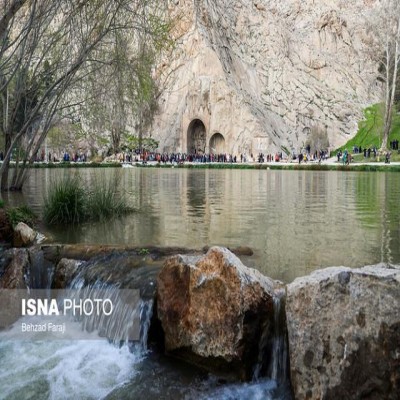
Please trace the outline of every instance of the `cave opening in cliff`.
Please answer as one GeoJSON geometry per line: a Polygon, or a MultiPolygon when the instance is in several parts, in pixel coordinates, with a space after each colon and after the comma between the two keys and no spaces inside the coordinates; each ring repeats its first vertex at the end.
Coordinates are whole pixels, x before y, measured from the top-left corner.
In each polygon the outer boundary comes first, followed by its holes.
{"type": "Polygon", "coordinates": [[[204,154],[206,149],[206,129],[204,123],[199,119],[194,119],[190,124],[188,128],[187,137],[187,152],[193,154],[204,154]]]}
{"type": "Polygon", "coordinates": [[[217,154],[221,154],[225,153],[225,139],[223,135],[219,133],[215,133],[210,139],[210,146],[209,144],[210,149],[210,153],[217,154]]]}

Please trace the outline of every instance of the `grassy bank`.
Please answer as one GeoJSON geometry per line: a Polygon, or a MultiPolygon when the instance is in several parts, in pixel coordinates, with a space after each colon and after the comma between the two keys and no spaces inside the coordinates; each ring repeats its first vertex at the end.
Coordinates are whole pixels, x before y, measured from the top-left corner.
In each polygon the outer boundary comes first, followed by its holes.
{"type": "MultiPolygon", "coordinates": [[[[382,141],[383,123],[383,110],[381,104],[375,104],[375,105],[368,107],[364,111],[364,119],[359,122],[357,134],[344,145],[333,152],[334,155],[340,150],[344,151],[346,149],[352,153],[354,147],[371,148],[375,147],[379,149],[382,141]]],[[[393,117],[392,127],[388,142],[388,146],[391,140],[400,140],[400,114],[395,113],[393,117]]]]}

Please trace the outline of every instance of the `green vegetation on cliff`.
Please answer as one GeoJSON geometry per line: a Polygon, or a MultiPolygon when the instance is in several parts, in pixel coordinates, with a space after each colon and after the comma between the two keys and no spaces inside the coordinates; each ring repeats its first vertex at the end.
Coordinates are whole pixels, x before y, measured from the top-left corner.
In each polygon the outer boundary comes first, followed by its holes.
{"type": "MultiPolygon", "coordinates": [[[[359,128],[356,135],[344,145],[333,152],[334,155],[340,150],[344,151],[346,149],[352,152],[355,146],[360,147],[360,145],[362,149],[375,147],[379,149],[382,141],[383,123],[383,110],[381,104],[375,104],[375,105],[368,107],[364,110],[364,117],[366,118],[359,122],[359,128]]],[[[395,113],[393,117],[392,127],[388,142],[395,140],[400,140],[400,114],[395,113]]]]}

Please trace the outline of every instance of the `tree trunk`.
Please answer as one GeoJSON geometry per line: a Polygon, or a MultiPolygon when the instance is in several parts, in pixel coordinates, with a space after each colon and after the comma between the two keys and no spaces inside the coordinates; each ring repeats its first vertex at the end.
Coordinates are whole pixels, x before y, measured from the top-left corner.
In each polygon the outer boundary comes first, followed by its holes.
{"type": "Polygon", "coordinates": [[[389,137],[391,129],[393,112],[394,100],[394,96],[396,84],[397,68],[397,45],[396,50],[392,57],[390,49],[389,39],[387,39],[386,48],[386,76],[386,83],[385,106],[384,125],[383,130],[382,141],[380,151],[386,151],[389,137]],[[393,63],[393,73],[391,73],[392,65],[393,63]]]}
{"type": "MultiPolygon", "coordinates": [[[[10,157],[5,157],[3,162],[2,169],[1,177],[0,178],[1,182],[0,187],[1,191],[5,191],[8,190],[8,181],[9,173],[10,157]]],[[[11,141],[11,137],[8,133],[5,136],[5,154],[7,154],[9,147],[10,149],[11,141]]]]}

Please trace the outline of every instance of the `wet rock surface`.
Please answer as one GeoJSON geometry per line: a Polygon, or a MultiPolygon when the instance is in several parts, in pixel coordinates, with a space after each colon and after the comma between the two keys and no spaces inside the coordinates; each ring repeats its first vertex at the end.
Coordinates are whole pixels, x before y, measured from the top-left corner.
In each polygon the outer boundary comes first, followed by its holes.
{"type": "Polygon", "coordinates": [[[147,299],[153,299],[155,295],[155,291],[156,277],[162,265],[162,261],[154,261],[150,256],[146,255],[140,256],[133,252],[125,251],[121,252],[117,251],[105,255],[101,254],[86,261],[75,264],[77,260],[61,260],[57,266],[56,275],[58,281],[64,280],[74,281],[73,284],[80,280],[79,286],[107,285],[116,287],[120,289],[138,289],[142,298],[147,299]],[[69,275],[73,268],[76,271],[69,275]]]}
{"type": "Polygon", "coordinates": [[[14,247],[27,247],[31,246],[34,242],[37,236],[37,232],[24,223],[23,222],[19,222],[14,229],[13,238],[13,243],[14,247]]]}
{"type": "Polygon", "coordinates": [[[400,269],[380,265],[354,269],[339,267],[316,271],[308,276],[297,279],[287,286],[287,319],[289,339],[291,378],[296,399],[336,399],[340,398],[357,399],[399,399],[400,383],[400,269]]]}
{"type": "Polygon", "coordinates": [[[73,260],[62,258],[55,268],[54,278],[52,284],[52,288],[57,289],[64,289],[68,287],[83,261],[73,260]]]}
{"type": "MultiPolygon", "coordinates": [[[[210,247],[205,247],[201,249],[193,249],[182,247],[161,247],[157,246],[141,247],[117,245],[102,245],[80,244],[45,244],[40,247],[45,254],[45,258],[49,260],[57,263],[63,258],[87,261],[95,257],[104,256],[127,252],[135,256],[149,257],[153,260],[161,260],[166,257],[181,254],[199,255],[207,252],[210,247]]],[[[253,250],[245,246],[235,247],[229,250],[237,255],[244,255],[249,256],[253,255],[253,250]]]]}
{"type": "MultiPolygon", "coordinates": [[[[282,325],[283,332],[288,332],[291,382],[296,399],[335,399],[339,398],[386,399],[398,399],[400,390],[400,268],[380,265],[354,269],[343,267],[328,268],[297,279],[286,287],[286,316],[276,319],[274,310],[277,292],[282,292],[280,285],[255,270],[245,267],[237,257],[226,248],[212,247],[205,256],[200,251],[193,255],[175,255],[166,259],[172,248],[160,249],[156,254],[147,250],[123,250],[109,246],[106,251],[95,256],[95,246],[87,253],[92,256],[86,261],[64,258],[55,262],[65,251],[65,246],[44,246],[5,250],[0,256],[0,306],[10,311],[0,323],[0,330],[12,324],[14,312],[18,315],[20,302],[12,294],[17,289],[54,287],[59,289],[70,287],[75,278],[85,286],[95,287],[98,283],[112,286],[116,289],[137,289],[141,299],[148,301],[149,313],[155,297],[154,315],[150,327],[151,339],[161,341],[166,354],[176,357],[231,378],[251,379],[257,366],[267,372],[258,376],[276,376],[268,373],[269,363],[264,361],[275,357],[270,345],[276,325],[282,325]]],[[[77,248],[71,247],[67,253],[79,256],[77,248]]]]}
{"type": "Polygon", "coordinates": [[[157,314],[165,335],[165,349],[167,353],[213,370],[236,374],[243,378],[249,378],[252,373],[252,368],[257,360],[261,335],[271,329],[273,314],[273,293],[276,283],[255,270],[245,267],[237,257],[225,248],[213,247],[203,256],[175,256],[166,261],[157,279],[157,314]]]}
{"type": "Polygon", "coordinates": [[[21,296],[26,292],[27,286],[27,276],[29,269],[29,260],[28,251],[25,249],[9,249],[1,254],[0,259],[0,330],[7,328],[15,322],[20,317],[21,307],[21,296]]]}
{"type": "Polygon", "coordinates": [[[28,272],[29,268],[29,257],[27,249],[17,249],[13,248],[5,251],[1,256],[0,261],[0,289],[26,289],[27,285],[25,278],[28,272]]]}

